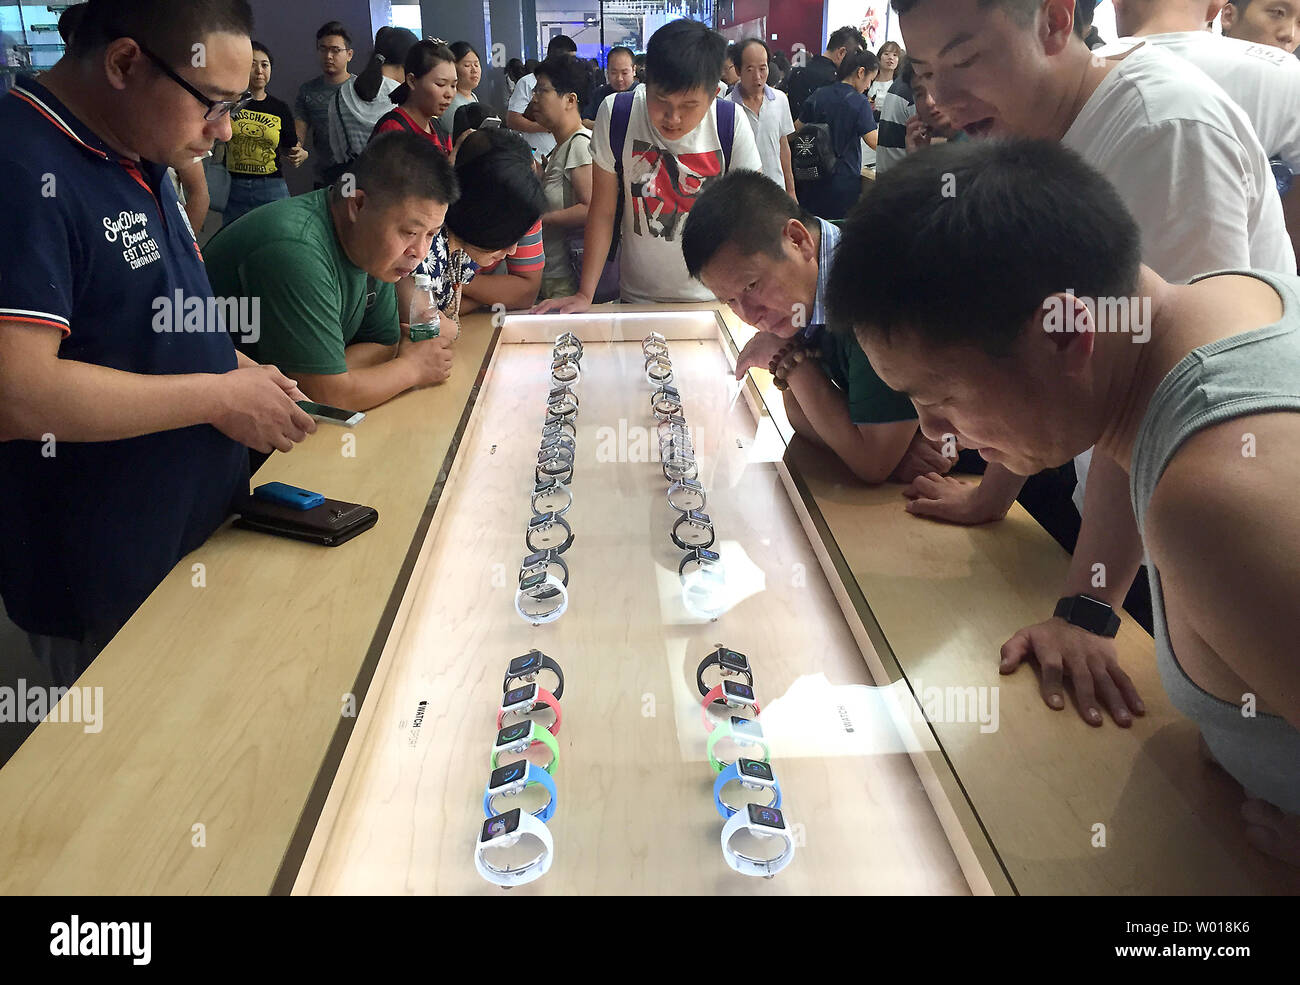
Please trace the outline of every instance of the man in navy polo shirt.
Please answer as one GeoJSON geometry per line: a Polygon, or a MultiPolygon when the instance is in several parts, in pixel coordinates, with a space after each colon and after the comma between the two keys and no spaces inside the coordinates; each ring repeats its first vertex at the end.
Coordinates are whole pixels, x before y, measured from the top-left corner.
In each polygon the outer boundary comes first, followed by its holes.
{"type": "Polygon", "coordinates": [[[230,331],[256,331],[256,325],[227,326],[213,304],[201,254],[165,170],[183,167],[230,135],[229,108],[247,89],[252,14],[246,0],[90,0],[68,55],[38,81],[24,76],[0,102],[0,186],[6,190],[0,217],[0,515],[0,592],[10,619],[30,635],[34,649],[59,684],[71,684],[182,556],[198,547],[226,519],[235,496],[248,490],[247,448],[288,451],[315,425],[295,404],[297,386],[277,371],[237,355],[230,331]]]}

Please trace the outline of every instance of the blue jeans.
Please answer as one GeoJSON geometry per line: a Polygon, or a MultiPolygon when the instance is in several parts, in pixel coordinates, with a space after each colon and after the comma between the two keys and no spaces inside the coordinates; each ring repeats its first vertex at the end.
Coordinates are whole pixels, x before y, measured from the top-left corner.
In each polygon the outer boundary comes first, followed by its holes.
{"type": "Polygon", "coordinates": [[[223,214],[223,225],[228,225],[243,215],[262,205],[290,197],[285,178],[244,178],[232,175],[231,184],[227,206],[223,214]]]}

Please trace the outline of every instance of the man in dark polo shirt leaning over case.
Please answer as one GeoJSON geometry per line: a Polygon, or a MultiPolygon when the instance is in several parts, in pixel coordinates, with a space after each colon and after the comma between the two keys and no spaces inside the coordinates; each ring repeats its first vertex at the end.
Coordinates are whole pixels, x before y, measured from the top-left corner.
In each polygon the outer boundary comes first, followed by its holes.
{"type": "Polygon", "coordinates": [[[185,220],[165,168],[183,168],[230,134],[229,107],[245,93],[251,56],[251,13],[246,0],[91,0],[68,54],[38,81],[24,76],[0,102],[0,182],[6,202],[0,213],[0,503],[0,592],[10,619],[29,634],[35,652],[59,684],[71,684],[179,560],[200,545],[226,518],[236,495],[248,492],[247,448],[289,451],[315,424],[295,405],[296,383],[239,355],[220,315],[186,319],[187,299],[209,300],[212,294],[199,249],[185,220]]]}

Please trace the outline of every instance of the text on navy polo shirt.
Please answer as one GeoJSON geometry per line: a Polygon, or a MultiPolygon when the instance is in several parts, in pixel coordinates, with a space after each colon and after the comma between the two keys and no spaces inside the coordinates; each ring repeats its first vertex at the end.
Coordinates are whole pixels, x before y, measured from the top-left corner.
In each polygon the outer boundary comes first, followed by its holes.
{"type": "MultiPolygon", "coordinates": [[[[0,321],[50,326],[64,332],[58,357],[140,374],[221,374],[238,367],[233,340],[223,331],[156,331],[155,298],[212,296],[205,267],[164,166],[124,161],[37,82],[21,76],[17,86],[0,100],[0,181],[6,204],[0,211],[0,321]]],[[[116,441],[76,443],[46,433],[43,440],[0,441],[0,591],[11,619],[27,632],[78,639],[117,631],[182,556],[201,545],[228,515],[235,494],[248,491],[247,449],[207,424],[116,441]]]]}

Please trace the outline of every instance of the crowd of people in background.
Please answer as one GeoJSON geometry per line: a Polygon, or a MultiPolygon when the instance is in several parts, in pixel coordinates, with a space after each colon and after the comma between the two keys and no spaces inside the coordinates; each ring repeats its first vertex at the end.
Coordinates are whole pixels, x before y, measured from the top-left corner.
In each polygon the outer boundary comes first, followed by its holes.
{"type": "Polygon", "coordinates": [[[821,54],[775,52],[758,36],[728,41],[706,25],[682,18],[657,29],[641,53],[616,45],[598,62],[557,34],[540,60],[509,59],[502,106],[479,93],[487,66],[475,46],[383,27],[359,61],[347,26],[332,20],[314,34],[322,74],[301,84],[291,105],[272,94],[273,54],[256,40],[246,0],[172,6],[161,0],[93,0],[67,17],[68,55],[0,100],[0,176],[14,204],[0,218],[0,489],[10,507],[0,522],[0,594],[55,678],[70,684],[181,557],[207,539],[248,488],[250,457],[288,451],[314,429],[300,398],[363,411],[450,376],[463,313],[482,307],[576,314],[598,301],[724,303],[754,329],[735,370],[768,369],[795,432],[830,450],[859,481],[903,483],[910,513],[962,524],[987,523],[1037,496],[1075,556],[1057,614],[1009,639],[1001,655],[1005,673],[1032,657],[1043,667],[1043,700],[1059,709],[1066,677],[1086,722],[1129,724],[1144,708],[1097,613],[1127,604],[1153,633],[1170,697],[1200,725],[1211,755],[1244,785],[1251,842],[1300,865],[1300,680],[1295,659],[1297,568],[1269,546],[1300,543],[1300,519],[1277,507],[1294,492],[1300,404],[1300,186],[1299,7],[1291,0],[1241,0],[1222,8],[1223,38],[1206,31],[1206,7],[1178,0],[1115,0],[1120,40],[1098,38],[1087,0],[892,0],[908,50],[891,40],[872,50],[854,26],[831,30],[821,54]],[[1084,299],[1142,294],[1153,301],[1160,337],[1146,363],[1107,330],[1059,336],[1042,329],[1046,298],[1091,326],[1113,316],[1084,299]],[[185,345],[147,327],[157,298],[260,298],[260,323],[198,332],[185,345]],[[1269,459],[1260,471],[1224,466],[1236,436],[1212,428],[1246,415],[1269,459]],[[438,336],[412,340],[409,313],[416,290],[432,292],[442,317],[438,336]],[[311,161],[314,190],[290,198],[285,173],[311,161]],[[1261,713],[1243,720],[1234,701],[1257,692],[1261,713]],[[40,189],[51,172],[63,183],[53,206],[40,189]],[[209,202],[222,227],[199,242],[209,202]],[[190,64],[192,39],[206,44],[206,65],[190,64]],[[954,468],[985,473],[978,484],[952,479],[954,468]],[[40,440],[57,434],[58,456],[42,456],[40,440]]]}

